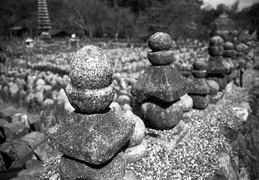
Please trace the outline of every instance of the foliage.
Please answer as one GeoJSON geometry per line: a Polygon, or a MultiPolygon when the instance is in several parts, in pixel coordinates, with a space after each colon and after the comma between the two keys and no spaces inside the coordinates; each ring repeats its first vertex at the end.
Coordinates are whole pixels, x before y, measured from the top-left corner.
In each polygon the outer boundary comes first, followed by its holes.
{"type": "MultiPolygon", "coordinates": [[[[237,29],[240,31],[247,28],[251,31],[258,29],[258,22],[259,2],[248,8],[238,11],[239,0],[235,1],[230,7],[223,4],[219,4],[216,9],[201,9],[203,2],[202,0],[114,0],[47,0],[51,23],[53,30],[63,30],[83,36],[91,37],[104,37],[115,38],[119,37],[130,38],[140,38],[143,33],[146,37],[157,31],[163,31],[168,33],[175,38],[208,38],[211,27],[211,22],[217,18],[221,13],[225,12],[233,19],[238,23],[237,29]]],[[[26,0],[20,1],[10,0],[0,1],[0,36],[6,36],[10,35],[10,29],[15,26],[19,26],[24,27],[30,36],[37,34],[37,1],[33,0],[26,0]]]]}

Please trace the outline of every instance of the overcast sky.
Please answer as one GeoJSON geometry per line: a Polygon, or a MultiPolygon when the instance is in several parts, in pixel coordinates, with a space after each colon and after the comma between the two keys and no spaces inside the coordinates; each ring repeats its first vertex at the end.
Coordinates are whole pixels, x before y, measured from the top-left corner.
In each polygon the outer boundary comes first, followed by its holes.
{"type": "MultiPolygon", "coordinates": [[[[204,3],[209,4],[214,8],[216,8],[217,5],[221,3],[228,5],[234,4],[233,3],[237,0],[204,0],[204,3]]],[[[256,2],[259,2],[259,0],[240,0],[240,4],[239,8],[241,8],[249,6],[256,2]]]]}

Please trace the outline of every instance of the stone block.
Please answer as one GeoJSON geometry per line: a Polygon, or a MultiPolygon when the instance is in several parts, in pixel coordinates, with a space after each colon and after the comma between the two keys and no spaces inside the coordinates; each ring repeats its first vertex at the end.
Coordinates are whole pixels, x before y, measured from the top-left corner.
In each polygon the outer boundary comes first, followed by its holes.
{"type": "Polygon", "coordinates": [[[19,140],[14,140],[10,141],[7,141],[3,144],[0,145],[0,152],[4,154],[14,161],[16,161],[22,164],[23,164],[27,161],[31,159],[33,155],[33,153],[32,149],[28,146],[26,142],[19,140]]]}
{"type": "Polygon", "coordinates": [[[28,129],[24,123],[20,122],[13,122],[8,124],[7,124],[3,126],[3,131],[4,135],[6,138],[7,139],[17,139],[23,136],[28,133],[28,129]]]}
{"type": "Polygon", "coordinates": [[[37,146],[36,147],[33,151],[42,162],[46,163],[48,162],[55,157],[60,156],[61,156],[61,153],[58,151],[54,149],[48,145],[47,141],[44,141],[44,142],[37,146]]]}
{"type": "Polygon", "coordinates": [[[79,112],[91,114],[94,113],[98,113],[106,110],[112,102],[114,97],[115,91],[114,87],[112,84],[107,87],[100,89],[90,89],[92,90],[86,89],[78,89],[73,86],[69,83],[66,88],[66,91],[69,101],[74,108],[79,112]]]}
{"type": "Polygon", "coordinates": [[[127,148],[125,152],[125,158],[127,163],[131,163],[139,160],[145,156],[147,152],[147,149],[148,145],[146,141],[147,140],[143,140],[141,143],[141,144],[127,148]]]}
{"type": "Polygon", "coordinates": [[[206,108],[209,104],[210,100],[209,102],[209,96],[207,95],[189,95],[192,97],[193,101],[193,108],[194,108],[202,110],[206,108]]]}
{"type": "Polygon", "coordinates": [[[175,61],[174,51],[168,50],[164,51],[150,52],[149,51],[147,55],[148,59],[152,65],[168,65],[175,61]]]}
{"type": "Polygon", "coordinates": [[[206,77],[207,73],[207,71],[205,70],[192,70],[192,75],[197,78],[202,78],[206,77]]]}
{"type": "Polygon", "coordinates": [[[8,120],[8,122],[11,122],[12,118],[13,115],[17,113],[18,113],[19,110],[18,110],[12,106],[10,106],[1,110],[0,111],[0,118],[2,118],[8,120]]]}
{"type": "Polygon", "coordinates": [[[208,94],[210,89],[206,79],[204,78],[193,78],[191,82],[190,84],[189,82],[189,88],[188,92],[189,94],[204,95],[208,94]]]}
{"type": "Polygon", "coordinates": [[[146,100],[153,100],[163,102],[172,102],[177,100],[182,96],[187,93],[187,89],[188,83],[187,79],[180,74],[175,68],[169,65],[166,66],[151,66],[147,67],[145,72],[139,76],[137,83],[133,86],[132,90],[132,94],[137,97],[136,98],[139,103],[140,103],[146,100]]]}
{"type": "Polygon", "coordinates": [[[184,112],[184,109],[183,104],[180,99],[177,101],[172,103],[152,102],[146,102],[141,105],[141,111],[144,118],[144,121],[146,125],[152,128],[157,129],[163,130],[167,129],[171,129],[177,125],[181,119],[184,112]]]}
{"type": "Polygon", "coordinates": [[[66,156],[61,157],[60,168],[60,174],[61,180],[76,180],[80,179],[103,180],[122,180],[124,176],[125,172],[126,162],[122,154],[118,154],[112,159],[106,163],[105,164],[97,165],[91,165],[75,159],[72,159],[66,156]]]}
{"type": "Polygon", "coordinates": [[[107,112],[102,114],[92,114],[90,115],[75,113],[70,114],[64,122],[50,129],[48,133],[48,142],[50,146],[64,154],[73,158],[87,162],[91,164],[100,164],[104,163],[114,156],[129,140],[133,134],[135,123],[130,119],[121,117],[113,111],[111,110],[107,112]]]}
{"type": "Polygon", "coordinates": [[[20,139],[26,142],[29,146],[30,147],[33,149],[34,149],[39,145],[45,141],[45,135],[42,133],[35,131],[30,133],[20,138],[20,139]]]}
{"type": "Polygon", "coordinates": [[[223,54],[224,48],[221,46],[211,46],[208,48],[208,52],[210,56],[221,56],[223,54]]]}

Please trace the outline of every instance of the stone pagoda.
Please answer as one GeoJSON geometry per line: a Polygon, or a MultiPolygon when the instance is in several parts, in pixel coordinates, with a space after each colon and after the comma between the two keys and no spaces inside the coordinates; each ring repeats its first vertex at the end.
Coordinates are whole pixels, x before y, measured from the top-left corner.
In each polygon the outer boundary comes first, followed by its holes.
{"type": "Polygon", "coordinates": [[[50,38],[50,36],[49,32],[51,28],[50,20],[49,15],[47,4],[46,0],[38,0],[38,30],[41,35],[41,36],[43,39],[46,38],[50,38]]]}
{"type": "Polygon", "coordinates": [[[234,67],[232,62],[231,59],[227,58],[223,58],[222,55],[224,50],[223,45],[224,42],[222,38],[218,36],[214,36],[216,37],[211,38],[208,50],[208,52],[210,56],[208,60],[207,74],[206,79],[213,80],[217,82],[220,88],[220,91],[222,91],[226,86],[228,82],[227,83],[227,79],[226,74],[230,74],[234,67]]]}
{"type": "Polygon", "coordinates": [[[164,130],[165,129],[170,129],[174,127],[178,124],[182,117],[184,113],[190,110],[190,106],[184,103],[192,101],[192,100],[187,94],[188,82],[186,78],[181,75],[175,67],[171,64],[174,59],[174,52],[170,50],[172,43],[172,39],[170,35],[160,32],[158,32],[149,37],[148,44],[152,51],[147,53],[149,61],[152,65],[148,66],[143,74],[141,74],[136,83],[133,87],[131,92],[135,97],[137,102],[139,103],[142,117],[146,125],[152,128],[164,130]]]}
{"type": "Polygon", "coordinates": [[[50,129],[48,133],[48,141],[49,145],[63,154],[60,164],[60,177],[64,180],[88,179],[95,180],[121,180],[124,176],[125,172],[126,160],[123,152],[134,132],[135,122],[125,114],[119,114],[108,107],[113,101],[115,90],[112,84],[112,78],[113,70],[111,61],[108,60],[102,49],[92,45],[88,45],[78,50],[73,56],[70,63],[71,63],[69,74],[71,81],[66,88],[66,93],[71,104],[76,110],[69,115],[59,124],[50,129]]]}
{"type": "Polygon", "coordinates": [[[189,94],[193,100],[193,108],[200,109],[204,109],[208,106],[209,102],[209,97],[208,95],[210,91],[210,88],[208,83],[206,79],[205,78],[207,74],[207,63],[203,60],[199,59],[201,60],[196,60],[193,64],[193,68],[192,72],[193,78],[189,80],[191,80],[191,82],[189,86],[189,94]]]}

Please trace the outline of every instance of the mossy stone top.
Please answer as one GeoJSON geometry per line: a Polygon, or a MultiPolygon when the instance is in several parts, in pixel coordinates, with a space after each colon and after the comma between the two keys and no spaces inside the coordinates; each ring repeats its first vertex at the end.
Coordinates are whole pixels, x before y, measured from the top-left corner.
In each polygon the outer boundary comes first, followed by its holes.
{"type": "Polygon", "coordinates": [[[158,32],[154,34],[149,37],[148,42],[149,47],[151,48],[153,52],[164,50],[168,50],[172,45],[172,39],[170,35],[166,33],[160,32],[158,32]]]}
{"type": "Polygon", "coordinates": [[[110,60],[108,60],[105,54],[102,49],[96,46],[92,45],[89,45],[82,48],[75,52],[75,53],[71,58],[69,75],[71,79],[71,84],[75,87],[79,89],[100,89],[106,87],[110,85],[112,81],[112,77],[113,71],[112,64],[110,60]]]}

